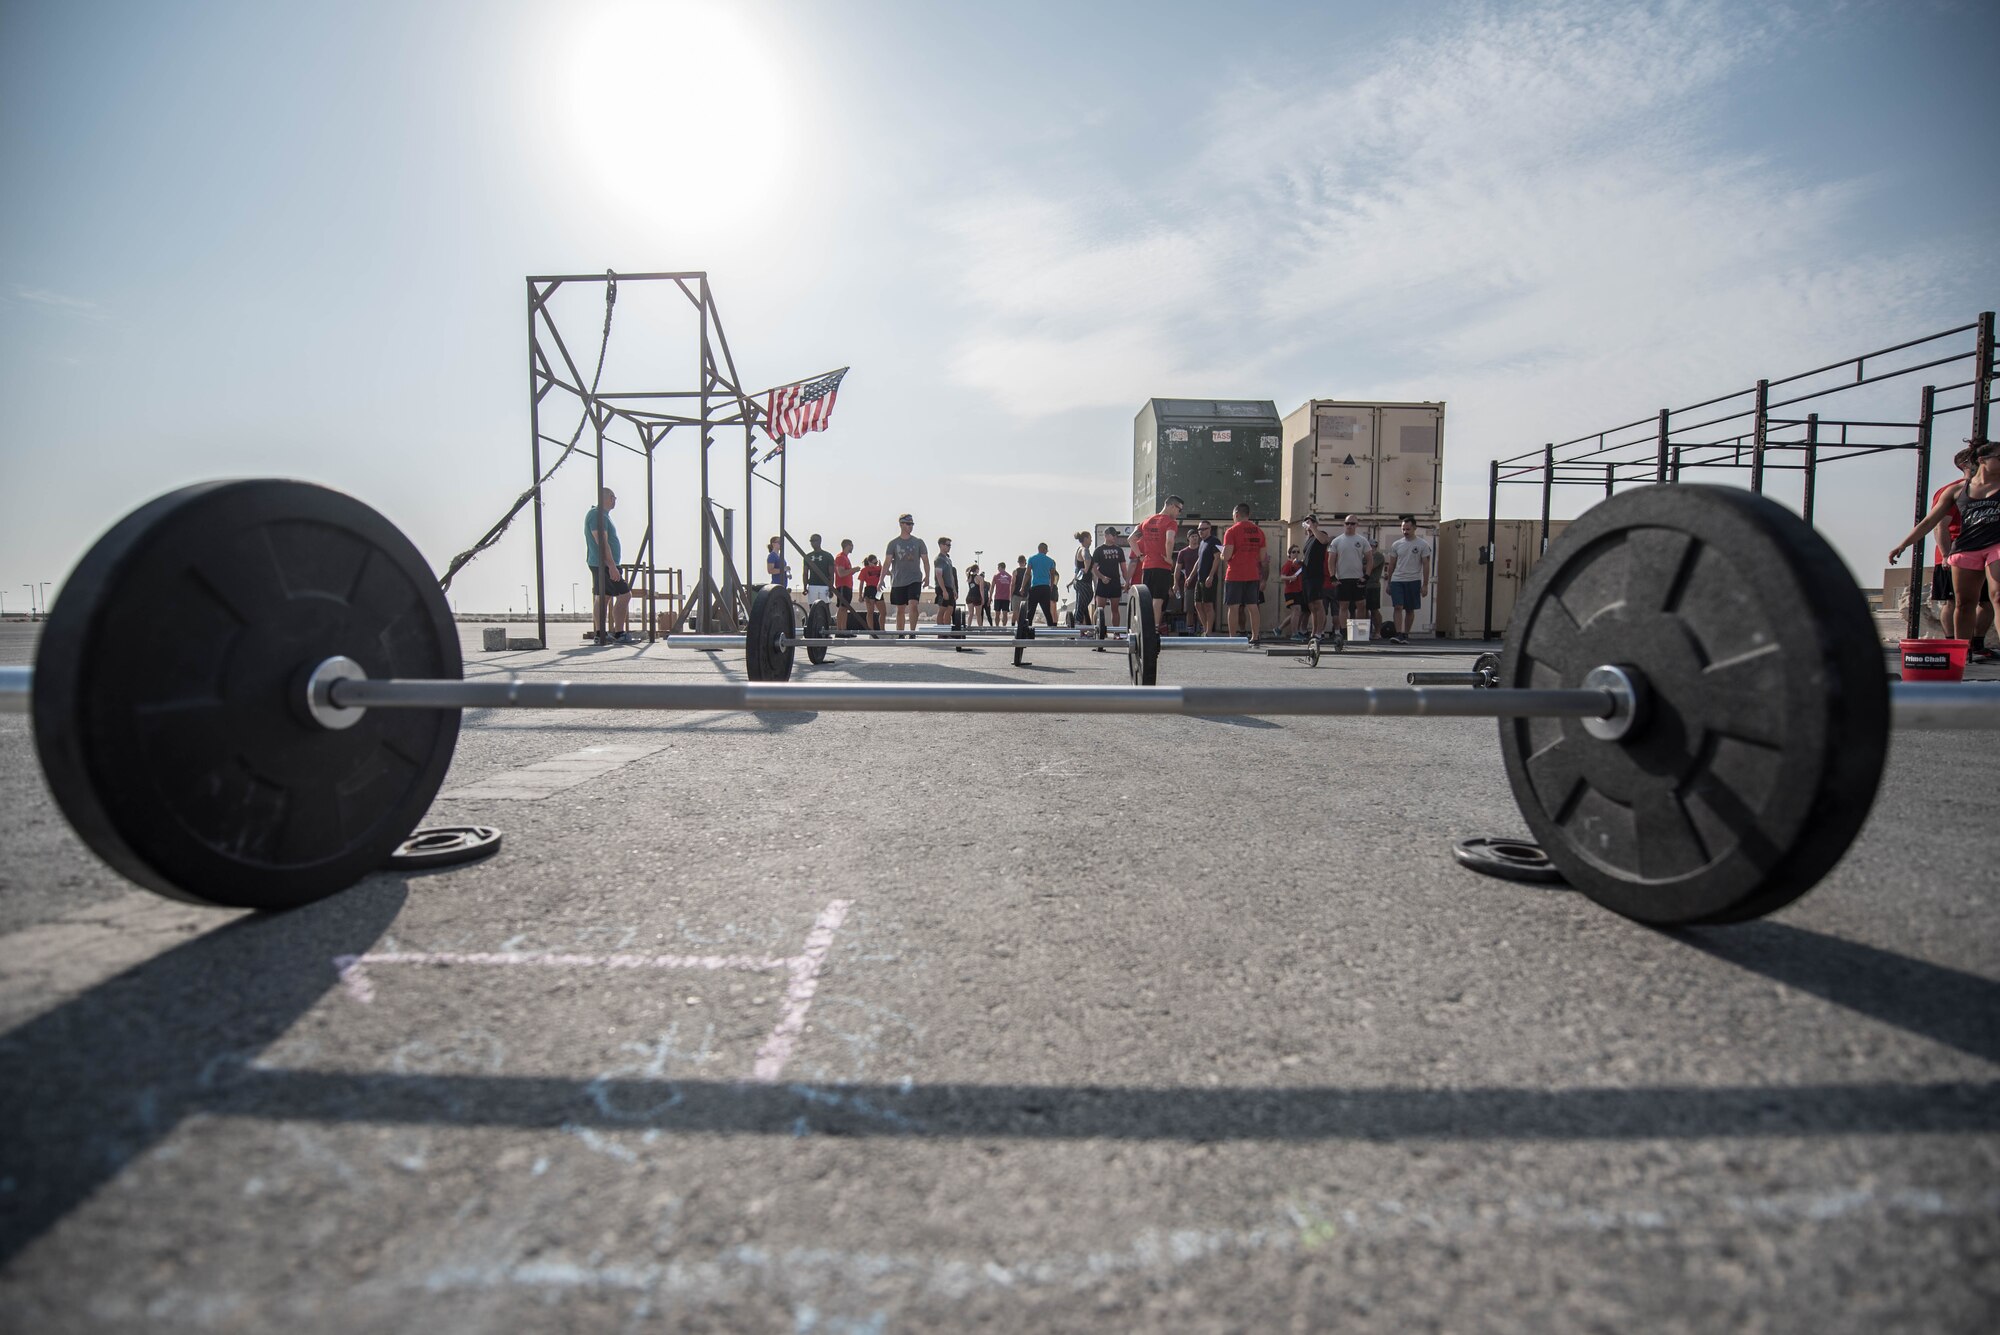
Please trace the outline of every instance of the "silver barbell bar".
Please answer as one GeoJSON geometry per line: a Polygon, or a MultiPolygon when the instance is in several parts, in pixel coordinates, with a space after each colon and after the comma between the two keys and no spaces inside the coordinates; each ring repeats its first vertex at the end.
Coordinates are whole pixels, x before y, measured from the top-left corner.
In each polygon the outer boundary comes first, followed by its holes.
{"type": "MultiPolygon", "coordinates": [[[[330,658],[308,676],[307,708],[354,722],[369,708],[455,709],[488,708],[658,709],[672,711],[973,712],[1436,717],[1566,717],[1615,721],[1631,697],[1612,687],[1468,690],[1417,687],[1391,688],[748,683],[621,683],[532,680],[513,675],[503,680],[368,679],[350,659],[330,658]]],[[[1893,726],[1900,729],[2000,730],[2000,683],[1896,683],[1889,684],[1893,726]]],[[[0,713],[26,713],[31,705],[33,669],[0,666],[0,713]]]]}
{"type": "MultiPolygon", "coordinates": [[[[1124,635],[1099,640],[1095,635],[1051,637],[1038,634],[1033,640],[996,637],[963,640],[932,636],[917,639],[826,637],[780,636],[777,649],[818,647],[843,648],[914,647],[928,649],[982,648],[986,649],[1101,648],[1111,652],[1125,653],[1130,640],[1124,635]]],[[[1161,650],[1199,651],[1250,648],[1248,637],[1190,637],[1184,640],[1163,637],[1160,641],[1161,650]]],[[[689,634],[666,636],[667,647],[706,650],[744,649],[744,636],[689,634]]]]}

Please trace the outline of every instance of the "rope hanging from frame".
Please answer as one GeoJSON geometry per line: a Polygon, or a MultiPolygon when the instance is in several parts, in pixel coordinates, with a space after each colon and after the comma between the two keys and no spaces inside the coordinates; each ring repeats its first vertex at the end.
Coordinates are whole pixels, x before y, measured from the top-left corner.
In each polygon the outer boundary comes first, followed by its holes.
{"type": "Polygon", "coordinates": [[[539,493],[541,488],[576,450],[585,426],[589,424],[606,357],[617,293],[616,273],[607,269],[605,311],[599,351],[589,391],[577,427],[559,457],[538,478],[536,484],[521,493],[506,513],[471,547],[452,558],[439,582],[441,590],[449,590],[456,574],[479,554],[496,544],[517,516],[539,493]]]}

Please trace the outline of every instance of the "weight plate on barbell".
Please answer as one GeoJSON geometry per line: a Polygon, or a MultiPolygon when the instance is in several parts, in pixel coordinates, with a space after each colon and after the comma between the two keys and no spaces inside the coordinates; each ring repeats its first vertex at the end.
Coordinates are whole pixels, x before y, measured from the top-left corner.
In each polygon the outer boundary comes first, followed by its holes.
{"type": "Polygon", "coordinates": [[[382,516],[349,496],[303,482],[261,480],[202,484],[172,492],[130,514],[99,539],[68,578],[43,631],[31,700],[37,749],[55,801],[93,852],[126,877],[170,897],[230,907],[281,910],[313,902],[379,869],[429,808],[452,758],[461,716],[456,710],[370,711],[349,728],[330,731],[305,712],[305,674],[326,658],[345,655],[375,677],[459,678],[463,666],[456,627],[432,573],[413,545],[382,516]]]}
{"type": "Polygon", "coordinates": [[[1505,719],[1499,723],[1503,757],[1515,798],[1535,838],[1571,884],[1608,909],[1661,925],[1731,921],[1770,913],[1805,892],[1840,858],[1863,822],[1878,782],[1888,742],[1888,696],[1872,617],[1839,558],[1819,535],[1783,507],[1746,491],[1678,484],[1629,491],[1602,502],[1572,524],[1534,570],[1508,628],[1498,684],[1507,688],[1577,687],[1599,665],[1621,665],[1642,678],[1645,697],[1635,726],[1617,741],[1592,737],[1583,720],[1505,719]]]}
{"type": "Polygon", "coordinates": [[[1126,601],[1128,671],[1134,685],[1150,686],[1156,684],[1160,644],[1151,591],[1142,584],[1136,584],[1127,590],[1126,601]]]}
{"type": "Polygon", "coordinates": [[[1497,688],[1501,657],[1498,653],[1480,653],[1474,660],[1471,671],[1479,678],[1476,684],[1477,688],[1497,688]]]}
{"type": "Polygon", "coordinates": [[[795,649],[789,642],[795,631],[795,609],[789,593],[781,587],[768,586],[755,594],[746,631],[746,674],[751,681],[788,681],[794,667],[795,649]]]}
{"type": "MultiPolygon", "coordinates": [[[[805,638],[812,640],[828,638],[830,632],[830,619],[829,605],[823,602],[814,602],[809,607],[805,622],[805,638]]],[[[827,655],[827,645],[810,645],[807,649],[809,661],[815,665],[823,664],[827,655]]]]}
{"type": "Polygon", "coordinates": [[[500,851],[503,835],[494,827],[471,825],[427,827],[412,831],[391,854],[386,865],[390,870],[421,871],[457,865],[484,858],[500,851]]]}

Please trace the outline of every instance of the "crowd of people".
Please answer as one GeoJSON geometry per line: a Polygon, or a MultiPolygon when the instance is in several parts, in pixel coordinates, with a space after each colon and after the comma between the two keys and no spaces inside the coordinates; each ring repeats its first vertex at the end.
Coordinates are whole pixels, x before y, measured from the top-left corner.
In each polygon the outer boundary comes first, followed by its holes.
{"type": "MultiPolygon", "coordinates": [[[[1087,529],[1076,532],[1065,614],[1078,625],[1121,625],[1125,590],[1140,583],[1149,589],[1163,634],[1264,636],[1263,606],[1273,558],[1248,504],[1237,504],[1225,530],[1205,519],[1184,530],[1185,502],[1169,495],[1159,511],[1125,532],[1112,527],[1098,540],[1087,529]]],[[[830,552],[816,532],[802,561],[807,602],[831,604],[836,633],[888,630],[886,609],[893,609],[894,633],[915,634],[928,591],[937,624],[992,626],[1041,620],[1054,627],[1062,600],[1060,570],[1046,543],[988,571],[975,561],[960,572],[948,537],[938,537],[935,557],[906,512],[880,558],[870,552],[857,565],[851,538],[830,552]]],[[[1400,518],[1401,536],[1383,548],[1348,514],[1334,533],[1309,517],[1300,543],[1287,547],[1279,568],[1284,602],[1272,635],[1297,639],[1340,637],[1349,621],[1365,621],[1385,640],[1407,644],[1433,574],[1434,550],[1408,514],[1400,518]],[[1391,620],[1382,622],[1384,574],[1391,620]]],[[[2000,661],[1987,639],[2000,593],[2000,442],[1972,439],[1952,460],[1959,476],[1936,489],[1929,512],[1890,552],[1891,565],[1928,533],[1938,530],[1938,555],[1929,590],[1947,636],[1967,641],[1972,663],[2000,661]]],[[[611,516],[617,497],[608,486],[585,516],[586,562],[592,580],[593,638],[600,643],[634,643],[628,622],[631,584],[622,577],[620,541],[611,516]]],[[[768,541],[764,577],[773,586],[786,587],[792,574],[780,536],[768,541]]]]}
{"type": "MultiPolygon", "coordinates": [[[[829,551],[815,532],[801,563],[807,605],[829,604],[835,633],[871,631],[913,635],[927,594],[938,625],[1058,624],[1059,611],[1076,625],[1122,626],[1125,591],[1137,584],[1149,589],[1164,633],[1244,636],[1257,643],[1265,637],[1263,606],[1273,564],[1265,531],[1254,521],[1249,504],[1238,504],[1224,530],[1205,520],[1184,529],[1185,502],[1171,495],[1157,512],[1125,532],[1114,527],[1096,539],[1088,529],[1076,532],[1067,587],[1047,542],[987,571],[976,561],[959,570],[949,537],[938,537],[935,556],[906,513],[880,557],[871,552],[856,562],[851,538],[829,551]]],[[[1270,634],[1297,639],[1342,634],[1347,619],[1366,619],[1385,639],[1406,643],[1432,576],[1433,549],[1408,515],[1401,519],[1401,536],[1384,550],[1349,515],[1336,535],[1309,519],[1303,544],[1289,548],[1280,567],[1285,605],[1270,634]],[[1382,578],[1386,573],[1392,620],[1382,621],[1382,578]]],[[[767,543],[765,581],[786,587],[793,573],[780,536],[767,543]]]]}
{"type": "MultiPolygon", "coordinates": [[[[1204,519],[1185,529],[1183,499],[1169,495],[1159,511],[1125,532],[1112,527],[1098,540],[1087,529],[1076,532],[1065,615],[1079,625],[1121,625],[1125,591],[1137,583],[1149,588],[1163,634],[1263,636],[1264,589],[1273,569],[1266,536],[1246,504],[1237,504],[1225,530],[1204,519]]],[[[802,561],[807,602],[831,604],[836,632],[888,631],[886,610],[893,609],[894,633],[915,634],[927,591],[939,625],[997,626],[1010,622],[1057,624],[1063,580],[1047,543],[989,571],[976,562],[959,571],[949,537],[938,537],[935,557],[906,512],[880,558],[871,552],[855,563],[851,538],[830,552],[816,532],[802,561]]],[[[1336,533],[1307,518],[1302,541],[1287,548],[1279,568],[1284,602],[1273,635],[1298,639],[1340,637],[1347,621],[1364,620],[1391,642],[1406,643],[1432,581],[1434,552],[1410,515],[1400,517],[1401,536],[1383,548],[1348,514],[1336,533]],[[1382,621],[1384,574],[1391,620],[1382,621]]],[[[2000,596],[2000,443],[1974,438],[1952,460],[1959,476],[1936,489],[1930,510],[1890,553],[1891,564],[1927,534],[1938,529],[1938,555],[1929,591],[1947,635],[1968,641],[1971,662],[2000,661],[1986,640],[2000,596]]],[[[617,497],[608,486],[585,516],[586,557],[595,608],[591,637],[601,643],[634,643],[628,624],[631,585],[621,576],[621,545],[611,516],[617,497]]],[[[765,580],[786,587],[792,574],[780,536],[767,543],[765,580]]]]}

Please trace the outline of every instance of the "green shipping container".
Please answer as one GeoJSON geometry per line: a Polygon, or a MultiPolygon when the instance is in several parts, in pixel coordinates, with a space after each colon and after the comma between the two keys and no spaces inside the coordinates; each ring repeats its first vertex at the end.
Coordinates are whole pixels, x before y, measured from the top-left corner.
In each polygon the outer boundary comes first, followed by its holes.
{"type": "Polygon", "coordinates": [[[1134,456],[1134,521],[1155,513],[1167,495],[1179,495],[1187,504],[1189,518],[1226,519],[1236,503],[1247,502],[1258,520],[1280,519],[1282,426],[1273,401],[1191,400],[1157,398],[1148,400],[1135,419],[1134,456]]]}

